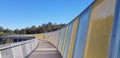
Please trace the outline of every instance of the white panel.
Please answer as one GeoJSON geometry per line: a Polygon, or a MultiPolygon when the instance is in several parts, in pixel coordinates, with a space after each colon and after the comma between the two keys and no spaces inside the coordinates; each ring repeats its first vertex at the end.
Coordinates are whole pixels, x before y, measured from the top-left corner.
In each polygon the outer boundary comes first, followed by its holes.
{"type": "Polygon", "coordinates": [[[23,58],[21,46],[16,47],[12,48],[14,58],[23,58]]]}
{"type": "Polygon", "coordinates": [[[1,51],[0,52],[0,58],[2,58],[1,51]]]}

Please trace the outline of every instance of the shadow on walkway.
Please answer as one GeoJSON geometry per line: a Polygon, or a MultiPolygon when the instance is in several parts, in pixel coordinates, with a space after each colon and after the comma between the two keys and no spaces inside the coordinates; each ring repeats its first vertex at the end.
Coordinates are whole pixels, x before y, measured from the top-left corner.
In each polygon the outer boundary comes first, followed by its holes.
{"type": "Polygon", "coordinates": [[[35,51],[27,58],[62,58],[61,54],[59,52],[54,45],[53,46],[50,42],[44,41],[39,41],[39,44],[35,51]]]}

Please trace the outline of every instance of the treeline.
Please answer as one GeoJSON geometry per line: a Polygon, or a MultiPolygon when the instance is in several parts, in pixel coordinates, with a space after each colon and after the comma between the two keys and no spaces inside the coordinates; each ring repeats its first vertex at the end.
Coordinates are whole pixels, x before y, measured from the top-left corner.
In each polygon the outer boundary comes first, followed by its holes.
{"type": "Polygon", "coordinates": [[[3,27],[0,27],[0,34],[13,34],[14,32],[14,31],[7,28],[8,29],[4,29],[3,27]]]}
{"type": "Polygon", "coordinates": [[[50,22],[46,24],[42,24],[41,26],[34,26],[28,27],[21,29],[9,30],[11,29],[5,29],[1,27],[0,28],[0,34],[34,34],[41,33],[54,31],[59,29],[65,26],[67,24],[54,24],[50,22]]]}

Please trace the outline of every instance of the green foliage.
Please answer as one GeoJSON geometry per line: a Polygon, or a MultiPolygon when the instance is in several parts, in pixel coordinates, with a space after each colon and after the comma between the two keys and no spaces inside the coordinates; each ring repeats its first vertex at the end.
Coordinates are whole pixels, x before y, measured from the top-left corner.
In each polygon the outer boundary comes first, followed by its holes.
{"type": "Polygon", "coordinates": [[[54,31],[59,29],[65,26],[67,24],[54,24],[50,22],[46,23],[48,24],[43,24],[40,26],[34,26],[34,25],[30,27],[28,27],[21,29],[9,30],[11,29],[3,29],[1,26],[0,29],[0,34],[34,34],[41,33],[54,31]]]}
{"type": "MultiPolygon", "coordinates": [[[[65,24],[61,24],[57,25],[58,24],[53,24],[50,22],[47,24],[42,24],[42,26],[37,26],[39,27],[34,26],[25,28],[17,31],[19,31],[20,32],[16,34],[33,34],[42,33],[54,31],[59,29],[65,26],[65,24]]],[[[15,30],[14,33],[16,33],[15,30]]]]}
{"type": "Polygon", "coordinates": [[[3,29],[3,27],[0,27],[0,34],[13,34],[14,33],[13,30],[7,29],[3,29]]]}
{"type": "Polygon", "coordinates": [[[3,44],[8,44],[13,42],[13,40],[9,38],[0,38],[0,45],[3,44]]]}

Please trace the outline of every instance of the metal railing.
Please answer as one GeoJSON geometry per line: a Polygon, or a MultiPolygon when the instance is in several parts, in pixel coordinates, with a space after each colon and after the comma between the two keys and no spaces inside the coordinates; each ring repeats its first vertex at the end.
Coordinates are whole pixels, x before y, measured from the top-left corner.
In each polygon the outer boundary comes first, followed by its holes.
{"type": "Polygon", "coordinates": [[[20,42],[14,43],[3,45],[0,46],[0,58],[25,58],[36,48],[38,44],[38,40],[36,39],[33,39],[29,40],[20,42]]]}

